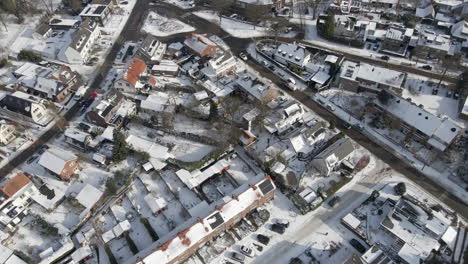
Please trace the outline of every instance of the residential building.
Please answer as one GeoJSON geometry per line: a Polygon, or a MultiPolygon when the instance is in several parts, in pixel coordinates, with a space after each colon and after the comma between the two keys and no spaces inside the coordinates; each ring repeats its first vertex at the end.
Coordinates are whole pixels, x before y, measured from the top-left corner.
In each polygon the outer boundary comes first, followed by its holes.
{"type": "Polygon", "coordinates": [[[209,79],[213,81],[217,81],[218,79],[230,74],[234,73],[237,68],[237,62],[235,58],[230,51],[225,52],[220,52],[213,57],[213,58],[208,61],[206,67],[201,70],[204,75],[209,79]]]}
{"type": "Polygon", "coordinates": [[[392,252],[396,253],[396,257],[397,263],[416,264],[423,263],[433,251],[437,251],[441,246],[441,239],[450,227],[450,222],[443,221],[438,216],[428,212],[426,208],[415,200],[404,197],[398,201],[381,222],[380,227],[396,241],[391,245],[388,253],[392,252]]]}
{"type": "Polygon", "coordinates": [[[460,118],[468,121],[468,97],[465,101],[463,106],[459,115],[460,118]]]}
{"type": "Polygon", "coordinates": [[[448,56],[454,55],[455,50],[451,43],[451,38],[447,35],[441,35],[434,32],[428,30],[420,31],[420,34],[413,52],[413,55],[419,58],[424,59],[436,59],[441,60],[448,56]]]}
{"type": "Polygon", "coordinates": [[[50,26],[52,30],[66,30],[75,29],[79,27],[80,23],[80,19],[78,18],[68,18],[56,16],[53,16],[49,22],[49,26],[50,26]]]}
{"type": "Polygon", "coordinates": [[[349,158],[354,152],[354,147],[350,139],[347,138],[343,138],[338,140],[334,143],[318,154],[312,161],[312,165],[322,174],[326,176],[330,175],[333,170],[345,160],[349,158]]]}
{"type": "Polygon", "coordinates": [[[77,156],[72,153],[72,152],[61,149],[53,148],[55,149],[49,149],[42,154],[39,159],[38,164],[54,175],[57,176],[63,180],[69,181],[71,176],[77,173],[81,169],[79,164],[77,156]]]}
{"type": "Polygon", "coordinates": [[[64,134],[65,138],[65,142],[72,146],[80,149],[85,150],[90,146],[92,139],[91,135],[89,134],[74,128],[69,128],[65,130],[64,134]]]}
{"type": "Polygon", "coordinates": [[[391,54],[399,56],[405,56],[409,43],[414,31],[414,29],[402,27],[394,26],[390,26],[387,30],[384,38],[382,42],[382,46],[380,50],[382,52],[391,54]]]}
{"type": "Polygon", "coordinates": [[[267,103],[273,100],[278,97],[279,93],[276,89],[273,89],[266,85],[262,83],[260,83],[254,75],[248,72],[241,72],[234,85],[235,89],[236,87],[236,92],[245,97],[251,100],[267,103]]]}
{"type": "Polygon", "coordinates": [[[297,67],[302,69],[310,60],[310,53],[305,48],[300,46],[296,44],[287,43],[283,43],[278,46],[276,51],[272,57],[276,61],[289,67],[297,67]]]}
{"type": "Polygon", "coordinates": [[[234,5],[239,8],[244,9],[250,9],[252,8],[257,10],[261,7],[264,7],[267,11],[268,9],[272,10],[276,10],[284,7],[285,5],[286,0],[235,0],[234,5]]]}
{"type": "Polygon", "coordinates": [[[354,92],[366,91],[373,92],[380,92],[382,89],[400,91],[406,79],[407,75],[406,73],[401,72],[364,63],[345,60],[342,65],[339,77],[339,87],[342,89],[354,92]]]}
{"type": "Polygon", "coordinates": [[[429,3],[425,6],[416,8],[416,17],[420,18],[421,19],[433,19],[435,16],[435,10],[432,4],[430,3],[429,3]]]}
{"type": "Polygon", "coordinates": [[[364,7],[379,8],[395,8],[399,4],[399,0],[361,0],[362,4],[364,7]]]}
{"type": "Polygon", "coordinates": [[[52,29],[48,23],[42,23],[37,27],[36,28],[36,33],[38,34],[45,39],[49,38],[52,34],[53,30],[52,29]]]}
{"type": "Polygon", "coordinates": [[[30,95],[20,91],[18,91],[11,94],[4,94],[0,95],[0,108],[13,119],[17,118],[31,122],[43,126],[45,126],[50,123],[53,119],[43,102],[40,98],[30,95]]]}
{"type": "Polygon", "coordinates": [[[147,34],[147,35],[136,53],[135,57],[139,58],[149,64],[154,64],[160,62],[165,54],[167,49],[167,44],[161,42],[154,36],[150,34],[147,34]]]}
{"type": "Polygon", "coordinates": [[[79,15],[83,20],[89,19],[99,23],[100,26],[105,26],[111,16],[110,8],[106,5],[96,4],[88,4],[82,11],[79,15]]]}
{"type": "Polygon", "coordinates": [[[173,61],[171,60],[162,60],[158,63],[160,64],[155,64],[151,69],[152,74],[156,75],[165,76],[177,76],[179,72],[179,65],[173,61]]]}
{"type": "Polygon", "coordinates": [[[393,122],[399,125],[399,130],[404,134],[409,136],[415,141],[428,147],[436,149],[440,151],[445,151],[463,132],[462,128],[448,117],[439,117],[430,113],[421,107],[398,96],[394,95],[385,105],[376,99],[374,105],[377,110],[393,120],[398,120],[398,122],[393,122]]]}
{"type": "Polygon", "coordinates": [[[53,64],[47,68],[39,65],[27,62],[14,71],[14,75],[18,77],[18,88],[23,90],[29,94],[50,100],[56,102],[61,102],[75,89],[81,84],[80,78],[77,72],[72,71],[70,67],[63,65],[53,64]]]}
{"type": "Polygon", "coordinates": [[[86,63],[91,57],[91,55],[94,45],[101,36],[101,32],[97,23],[93,20],[89,19],[85,19],[80,26],[77,31],[72,34],[72,38],[70,43],[61,50],[58,55],[58,59],[67,63],[72,64],[79,64],[86,63]]]}
{"type": "Polygon", "coordinates": [[[24,173],[19,173],[7,181],[0,189],[0,229],[8,228],[11,232],[16,227],[27,214],[28,207],[34,201],[30,198],[39,191],[31,181],[24,173]]]}
{"type": "Polygon", "coordinates": [[[107,127],[108,125],[119,126],[123,120],[124,116],[117,115],[117,112],[122,105],[125,100],[124,96],[120,92],[116,91],[111,91],[104,99],[99,102],[99,104],[90,111],[86,113],[86,119],[92,123],[102,127],[107,127]]]}
{"type": "Polygon", "coordinates": [[[15,254],[14,255],[14,251],[7,247],[0,244],[0,264],[28,264],[20,258],[15,254]]]}
{"type": "MultiPolygon", "coordinates": [[[[127,67],[120,79],[114,82],[114,88],[122,92],[131,93],[136,93],[144,88],[144,84],[143,82],[144,78],[149,78],[147,74],[147,66],[143,60],[136,58],[132,58],[130,62],[127,65],[127,67]]],[[[155,81],[152,83],[155,84],[155,81]]]]}
{"type": "Polygon", "coordinates": [[[208,56],[213,56],[217,53],[218,47],[215,43],[205,36],[200,34],[192,33],[187,36],[184,42],[184,46],[185,45],[193,52],[199,56],[203,57],[208,56]]]}
{"type": "Polygon", "coordinates": [[[4,119],[0,119],[0,144],[3,145],[7,145],[14,140],[17,136],[17,132],[16,125],[12,122],[4,119]]]}
{"type": "MultiPolygon", "coordinates": [[[[461,41],[467,41],[468,39],[468,22],[464,20],[461,20],[452,26],[451,31],[452,38],[453,37],[461,41]]],[[[468,2],[466,2],[466,4],[468,10],[468,2]]]]}
{"type": "Polygon", "coordinates": [[[159,241],[155,242],[139,253],[127,260],[124,264],[137,263],[147,263],[170,264],[181,263],[192,255],[204,244],[231,227],[246,216],[252,210],[261,206],[274,198],[274,191],[276,188],[270,177],[257,176],[253,178],[247,183],[239,187],[231,193],[231,195],[213,203],[205,206],[205,210],[200,210],[188,220],[184,223],[178,226],[175,230],[160,238],[159,241]]]}

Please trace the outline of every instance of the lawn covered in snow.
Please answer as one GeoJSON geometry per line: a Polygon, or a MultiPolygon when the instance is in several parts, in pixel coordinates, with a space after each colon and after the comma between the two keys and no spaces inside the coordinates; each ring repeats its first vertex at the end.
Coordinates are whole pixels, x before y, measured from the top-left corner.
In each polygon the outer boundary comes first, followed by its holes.
{"type": "Polygon", "coordinates": [[[160,15],[155,12],[150,12],[148,15],[142,28],[142,30],[149,34],[160,37],[168,36],[180,33],[190,32],[196,29],[178,20],[174,19],[170,19],[160,15]]]}

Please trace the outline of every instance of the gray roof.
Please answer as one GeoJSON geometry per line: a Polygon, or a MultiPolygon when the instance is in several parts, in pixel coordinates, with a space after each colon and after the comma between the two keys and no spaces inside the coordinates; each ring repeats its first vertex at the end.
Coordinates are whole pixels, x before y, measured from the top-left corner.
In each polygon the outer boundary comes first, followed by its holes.
{"type": "Polygon", "coordinates": [[[354,151],[354,147],[352,144],[351,140],[347,138],[342,138],[331,145],[316,156],[315,159],[326,159],[331,156],[334,155],[336,156],[339,161],[340,159],[340,161],[344,159],[354,151]]]}

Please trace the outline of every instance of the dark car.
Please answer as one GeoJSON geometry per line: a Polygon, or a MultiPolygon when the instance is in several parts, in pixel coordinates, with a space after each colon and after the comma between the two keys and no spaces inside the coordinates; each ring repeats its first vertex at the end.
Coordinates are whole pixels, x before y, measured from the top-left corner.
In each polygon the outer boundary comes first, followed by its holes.
{"type": "Polygon", "coordinates": [[[339,196],[335,196],[329,200],[328,204],[330,207],[334,207],[341,199],[339,196]]]}
{"type": "Polygon", "coordinates": [[[264,235],[260,234],[257,235],[257,240],[261,243],[265,245],[269,245],[268,244],[270,240],[270,238],[264,235]]]}
{"type": "Polygon", "coordinates": [[[425,70],[430,70],[428,71],[432,70],[432,67],[430,65],[425,65],[421,67],[421,68],[425,70]]]}
{"type": "Polygon", "coordinates": [[[276,70],[274,69],[276,68],[272,65],[271,64],[268,68],[272,71],[276,70]]]}
{"type": "Polygon", "coordinates": [[[356,250],[362,254],[366,252],[366,249],[360,242],[355,239],[351,239],[350,242],[350,243],[356,250]]]}
{"type": "Polygon", "coordinates": [[[457,92],[455,92],[453,96],[454,99],[458,100],[459,98],[459,93],[457,92]]]}
{"type": "Polygon", "coordinates": [[[243,263],[244,263],[245,259],[245,256],[241,254],[236,252],[232,252],[231,256],[231,260],[232,259],[238,262],[243,263]]]}
{"type": "Polygon", "coordinates": [[[432,95],[437,95],[439,91],[437,88],[434,88],[432,91],[432,95]]]}
{"type": "Polygon", "coordinates": [[[90,126],[84,123],[79,123],[78,128],[85,132],[90,132],[88,131],[92,128],[90,126]]]}
{"type": "Polygon", "coordinates": [[[277,219],[276,221],[276,225],[277,224],[284,226],[286,228],[290,227],[289,226],[289,221],[282,219],[277,219]]]}
{"type": "Polygon", "coordinates": [[[384,55],[384,56],[379,57],[383,60],[388,61],[390,59],[389,56],[384,55]]]}
{"type": "Polygon", "coordinates": [[[271,230],[277,233],[282,234],[285,232],[285,226],[284,226],[280,224],[272,224],[271,226],[271,230]]]}
{"type": "Polygon", "coordinates": [[[26,160],[27,164],[30,164],[36,160],[39,156],[34,156],[30,157],[27,161],[26,160]]]}

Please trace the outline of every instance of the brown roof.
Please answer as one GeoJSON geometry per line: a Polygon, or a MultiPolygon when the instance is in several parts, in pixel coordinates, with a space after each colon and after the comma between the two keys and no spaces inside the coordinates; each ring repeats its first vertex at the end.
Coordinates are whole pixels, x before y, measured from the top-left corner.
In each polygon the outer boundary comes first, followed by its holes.
{"type": "Polygon", "coordinates": [[[123,77],[122,76],[122,80],[129,82],[133,86],[135,86],[139,78],[140,74],[146,71],[147,65],[141,60],[137,58],[133,58],[130,62],[128,67],[123,77]]]}
{"type": "Polygon", "coordinates": [[[30,180],[26,175],[22,173],[18,173],[18,174],[5,184],[1,189],[4,193],[11,197],[17,192],[30,182],[30,180]]]}

